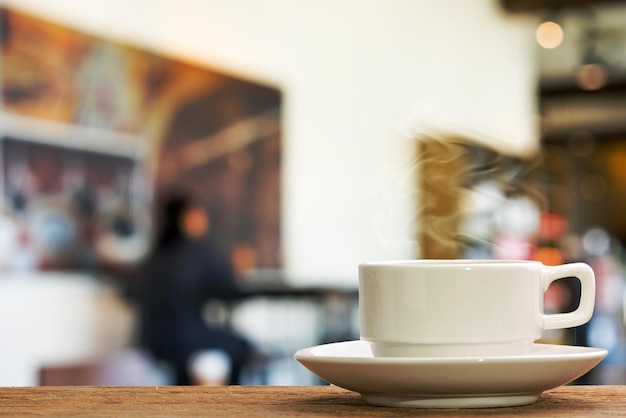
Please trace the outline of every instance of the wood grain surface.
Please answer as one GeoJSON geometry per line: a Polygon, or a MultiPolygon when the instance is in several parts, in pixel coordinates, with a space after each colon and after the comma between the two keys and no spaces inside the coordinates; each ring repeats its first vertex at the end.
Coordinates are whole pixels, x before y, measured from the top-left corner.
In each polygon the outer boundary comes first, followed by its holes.
{"type": "Polygon", "coordinates": [[[0,416],[38,417],[45,416],[72,417],[123,417],[146,416],[152,417],[203,416],[238,416],[242,417],[259,416],[322,416],[345,417],[424,416],[526,416],[551,417],[578,416],[626,416],[626,386],[567,386],[544,392],[537,402],[528,406],[479,409],[429,409],[377,407],[366,404],[358,394],[332,386],[241,386],[207,387],[196,386],[182,387],[151,387],[44,386],[40,387],[0,387],[0,416]]]}

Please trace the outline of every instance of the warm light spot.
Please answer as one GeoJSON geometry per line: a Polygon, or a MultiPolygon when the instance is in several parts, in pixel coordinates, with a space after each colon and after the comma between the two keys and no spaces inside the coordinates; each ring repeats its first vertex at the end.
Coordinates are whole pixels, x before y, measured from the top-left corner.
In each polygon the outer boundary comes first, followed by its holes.
{"type": "Polygon", "coordinates": [[[613,150],[609,156],[609,166],[611,178],[612,177],[616,179],[618,184],[626,184],[626,170],[624,169],[626,166],[626,151],[622,150],[613,150]]]}
{"type": "Polygon", "coordinates": [[[605,67],[599,64],[587,64],[582,66],[579,70],[577,74],[577,79],[580,87],[586,90],[597,90],[605,86],[608,79],[607,71],[606,71],[605,67]]]}
{"type": "Polygon", "coordinates": [[[548,49],[552,49],[558,47],[563,42],[564,34],[562,29],[560,25],[552,21],[546,21],[539,25],[536,31],[536,38],[538,43],[543,47],[548,49]]]}
{"type": "Polygon", "coordinates": [[[545,212],[541,214],[539,235],[543,240],[554,241],[562,237],[567,231],[569,226],[567,220],[563,215],[556,213],[545,212]]]}
{"type": "Polygon", "coordinates": [[[545,246],[537,249],[534,259],[541,262],[545,265],[550,266],[555,266],[563,264],[565,262],[565,258],[563,253],[558,247],[553,247],[545,246]]]}
{"type": "Polygon", "coordinates": [[[234,246],[231,252],[231,263],[235,272],[239,276],[245,277],[246,273],[249,273],[257,264],[257,260],[258,256],[257,252],[251,245],[243,244],[239,244],[234,246]]]}

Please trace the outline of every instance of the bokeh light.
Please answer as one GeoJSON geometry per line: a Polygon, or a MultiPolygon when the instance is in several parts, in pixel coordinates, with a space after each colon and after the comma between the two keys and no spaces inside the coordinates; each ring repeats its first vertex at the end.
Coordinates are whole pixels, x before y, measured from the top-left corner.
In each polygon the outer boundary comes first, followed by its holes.
{"type": "Polygon", "coordinates": [[[551,21],[546,21],[539,25],[536,31],[536,39],[539,44],[543,47],[548,49],[552,49],[557,47],[562,44],[564,38],[564,34],[563,30],[560,25],[555,22],[551,21]]]}

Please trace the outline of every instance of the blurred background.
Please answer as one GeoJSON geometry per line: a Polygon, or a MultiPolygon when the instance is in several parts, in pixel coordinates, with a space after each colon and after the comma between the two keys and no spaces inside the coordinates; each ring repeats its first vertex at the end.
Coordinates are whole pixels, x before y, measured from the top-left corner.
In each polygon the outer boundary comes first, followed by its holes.
{"type": "MultiPolygon", "coordinates": [[[[321,383],[292,358],[298,348],[358,338],[357,264],[380,259],[449,258],[535,259],[551,265],[580,260],[591,264],[597,276],[596,311],[589,325],[544,335],[544,342],[607,347],[610,356],[580,382],[599,384],[626,384],[624,258],[626,235],[626,33],[626,2],[579,0],[526,1],[522,0],[397,0],[292,2],[285,0],[113,0],[97,3],[74,0],[1,0],[0,5],[0,193],[0,385],[107,384],[173,384],[172,370],[144,347],[139,336],[141,307],[131,293],[159,237],[158,196],[170,190],[184,191],[210,213],[211,244],[229,263],[240,292],[236,298],[207,297],[201,311],[207,325],[244,336],[255,348],[237,384],[307,385],[321,383]]],[[[550,287],[545,302],[548,312],[574,309],[579,288],[567,278],[550,287]]],[[[209,356],[201,367],[219,375],[223,361],[209,356]]]]}

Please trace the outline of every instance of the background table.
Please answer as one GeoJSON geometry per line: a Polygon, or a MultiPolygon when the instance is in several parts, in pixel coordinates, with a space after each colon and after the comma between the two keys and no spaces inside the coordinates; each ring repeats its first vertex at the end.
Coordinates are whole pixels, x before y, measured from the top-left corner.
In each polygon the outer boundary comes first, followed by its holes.
{"type": "Polygon", "coordinates": [[[626,386],[566,386],[545,392],[536,403],[527,406],[481,409],[425,409],[377,407],[366,404],[358,394],[332,386],[288,386],[282,387],[266,386],[186,387],[98,387],[94,386],[68,387],[49,386],[45,387],[28,387],[0,388],[0,416],[38,417],[43,416],[77,417],[184,416],[333,416],[377,417],[388,416],[473,416],[477,415],[558,417],[569,416],[585,416],[594,417],[608,415],[623,416],[626,412],[626,386]]]}

